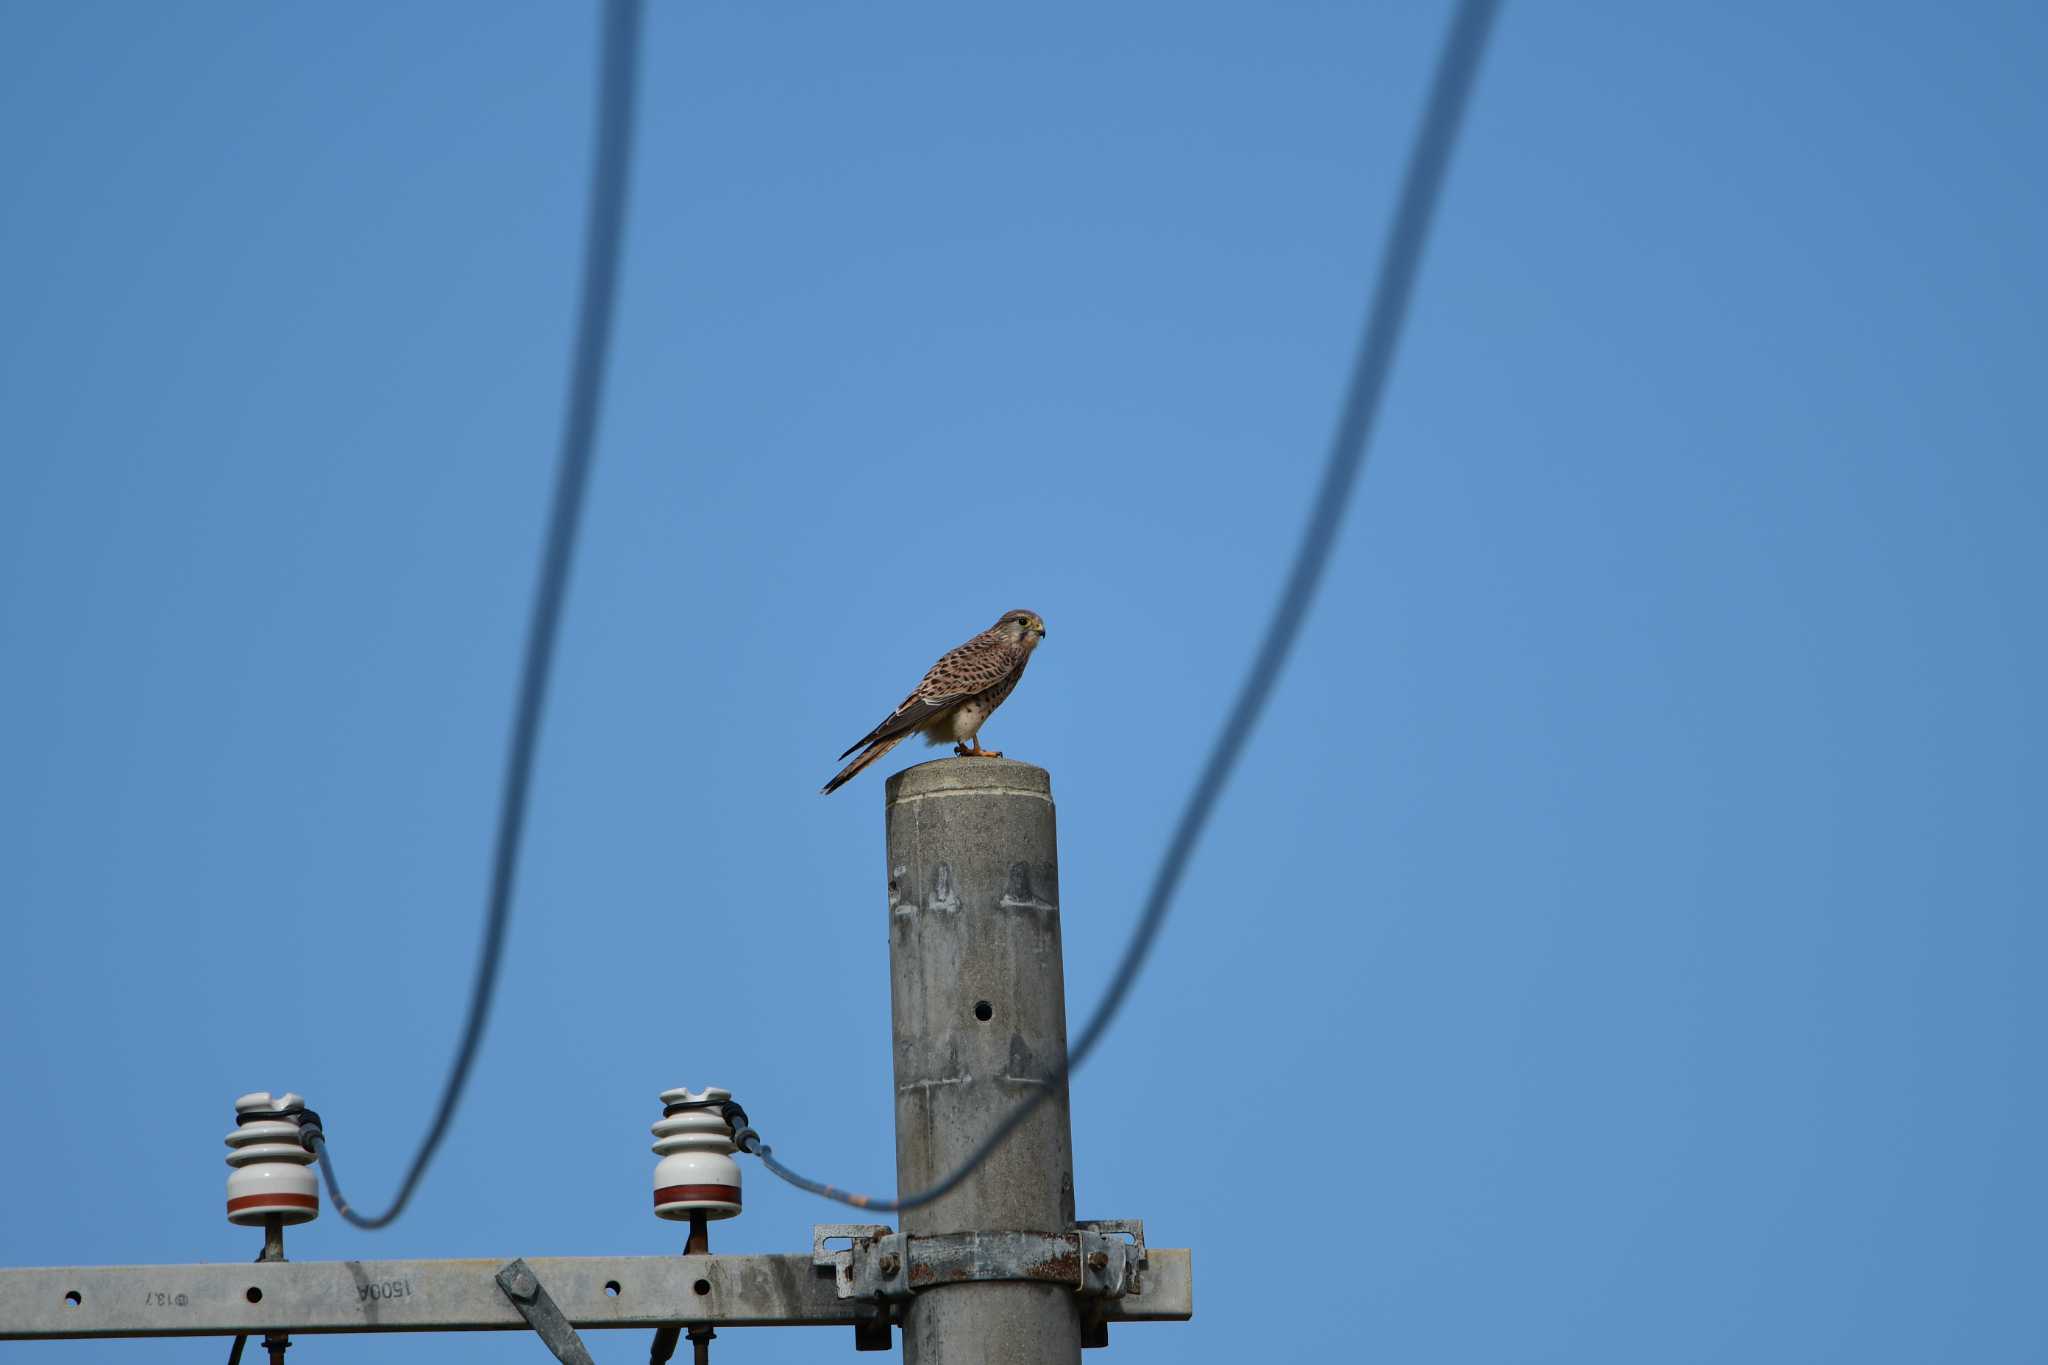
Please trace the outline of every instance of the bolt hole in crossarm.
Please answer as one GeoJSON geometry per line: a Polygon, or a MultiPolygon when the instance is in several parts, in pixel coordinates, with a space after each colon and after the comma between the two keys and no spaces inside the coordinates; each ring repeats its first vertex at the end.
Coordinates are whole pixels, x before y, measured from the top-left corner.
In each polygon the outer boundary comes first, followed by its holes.
{"type": "Polygon", "coordinates": [[[259,1303],[264,1296],[260,1287],[251,1286],[245,1292],[245,1299],[252,1304],[259,1303]]]}
{"type": "Polygon", "coordinates": [[[693,1284],[693,1292],[699,1296],[707,1296],[710,1292],[711,1286],[707,1279],[698,1279],[693,1284]]]}
{"type": "Polygon", "coordinates": [[[607,1281],[604,1286],[604,1293],[609,1297],[617,1297],[621,1291],[621,1285],[617,1280],[607,1281]]]}
{"type": "Polygon", "coordinates": [[[69,1290],[64,1296],[66,1304],[71,1307],[76,1307],[82,1305],[82,1294],[76,1290],[69,1290]]]}

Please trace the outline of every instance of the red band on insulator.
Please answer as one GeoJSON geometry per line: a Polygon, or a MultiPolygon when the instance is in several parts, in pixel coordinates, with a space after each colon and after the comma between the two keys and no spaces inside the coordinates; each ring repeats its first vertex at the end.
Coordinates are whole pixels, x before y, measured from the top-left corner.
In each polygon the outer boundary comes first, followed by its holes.
{"type": "Polygon", "coordinates": [[[270,1193],[233,1198],[226,1201],[226,1210],[230,1213],[256,1207],[281,1207],[319,1209],[318,1196],[287,1193],[270,1193]]]}
{"type": "Polygon", "coordinates": [[[661,1188],[654,1191],[654,1204],[658,1207],[670,1203],[687,1201],[728,1203],[736,1205],[741,1203],[741,1188],[716,1184],[689,1184],[661,1188]]]}

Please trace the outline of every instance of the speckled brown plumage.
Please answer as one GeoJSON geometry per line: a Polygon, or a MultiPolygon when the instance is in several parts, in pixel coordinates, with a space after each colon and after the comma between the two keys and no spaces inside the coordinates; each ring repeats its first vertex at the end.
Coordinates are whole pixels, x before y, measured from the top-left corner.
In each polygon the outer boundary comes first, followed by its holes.
{"type": "Polygon", "coordinates": [[[979,728],[1014,689],[1045,630],[1043,619],[1031,611],[1009,611],[992,627],[941,656],[914,691],[878,725],[839,757],[862,751],[822,789],[829,794],[914,732],[923,732],[931,744],[953,740],[961,756],[1001,756],[979,748],[979,728]]]}

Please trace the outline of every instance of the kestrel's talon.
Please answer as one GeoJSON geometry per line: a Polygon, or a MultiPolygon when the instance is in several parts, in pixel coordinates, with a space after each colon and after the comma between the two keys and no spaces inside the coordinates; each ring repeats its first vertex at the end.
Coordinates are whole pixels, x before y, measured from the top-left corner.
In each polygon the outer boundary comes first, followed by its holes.
{"type": "Polygon", "coordinates": [[[828,794],[913,733],[923,733],[934,745],[953,738],[957,757],[1002,758],[1001,752],[981,748],[976,731],[1011,692],[1045,631],[1043,619],[1028,610],[1007,612],[994,626],[940,658],[913,693],[865,737],[841,755],[842,759],[861,751],[824,789],[828,794]]]}

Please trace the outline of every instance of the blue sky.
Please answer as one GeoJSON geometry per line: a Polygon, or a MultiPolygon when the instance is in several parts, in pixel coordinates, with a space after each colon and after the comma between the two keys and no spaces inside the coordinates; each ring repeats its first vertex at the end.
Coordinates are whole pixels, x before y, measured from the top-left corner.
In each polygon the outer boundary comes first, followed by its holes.
{"type": "MultiPolygon", "coordinates": [[[[1121,1026],[1073,1089],[1079,1207],[1195,1250],[1196,1321],[1117,1332],[1125,1360],[2030,1361],[2048,1357],[2038,1230],[2048,1215],[2042,1063],[2044,435],[2047,20],[2031,6],[1520,4],[1506,8],[1457,156],[1369,468],[1308,631],[1121,1026]]],[[[1386,217],[1448,7],[1403,4],[653,7],[615,357],[497,1017],[456,1131],[404,1221],[370,1235],[328,1217],[292,1236],[297,1258],[659,1253],[680,1243],[645,1207],[659,1090],[729,1085],[786,1158],[847,1185],[886,1187],[892,1173],[880,782],[817,797],[837,755],[947,647],[1019,605],[1051,625],[1030,676],[983,737],[1054,774],[1071,1018],[1093,1001],[1278,585],[1335,415],[1386,217]]],[[[588,164],[596,24],[583,4],[152,5],[0,3],[0,1074],[9,1097],[0,1265],[245,1260],[256,1245],[221,1218],[222,1134],[241,1091],[296,1088],[324,1112],[353,1199],[380,1204],[411,1153],[448,1061],[473,961],[502,748],[559,423],[588,164]]],[[[798,1251],[835,1211],[748,1168],[748,1209],[714,1247],[798,1251]]],[[[495,1359],[538,1342],[307,1340],[294,1361],[495,1359]]],[[[223,1342],[0,1345],[5,1361],[218,1361],[223,1342]]],[[[838,1359],[841,1334],[732,1331],[721,1361],[838,1359]]],[[[644,1359],[639,1335],[593,1337],[599,1360],[644,1359]]]]}

